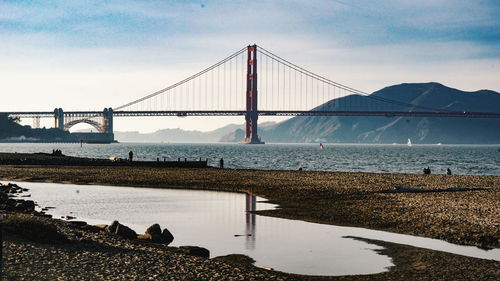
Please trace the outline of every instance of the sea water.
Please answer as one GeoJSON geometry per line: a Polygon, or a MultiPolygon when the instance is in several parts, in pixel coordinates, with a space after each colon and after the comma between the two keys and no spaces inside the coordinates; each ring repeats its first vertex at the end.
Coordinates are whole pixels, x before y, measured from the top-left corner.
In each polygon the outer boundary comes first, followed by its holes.
{"type": "Polygon", "coordinates": [[[250,145],[219,143],[210,144],[150,143],[82,144],[66,144],[54,143],[44,144],[22,143],[12,144],[0,143],[0,152],[43,152],[50,153],[54,149],[61,149],[65,155],[104,158],[114,157],[127,158],[129,151],[134,151],[134,159],[153,161],[157,159],[175,160],[187,158],[189,160],[208,159],[209,165],[217,166],[220,158],[224,158],[224,163],[227,168],[294,170],[301,167],[305,170],[334,171],[405,173],[421,173],[424,167],[430,167],[433,173],[444,174],[449,167],[454,174],[489,175],[500,175],[500,145],[418,145],[407,146],[406,144],[384,145],[344,144],[323,144],[324,149],[320,149],[319,144],[278,144],[250,145]]]}

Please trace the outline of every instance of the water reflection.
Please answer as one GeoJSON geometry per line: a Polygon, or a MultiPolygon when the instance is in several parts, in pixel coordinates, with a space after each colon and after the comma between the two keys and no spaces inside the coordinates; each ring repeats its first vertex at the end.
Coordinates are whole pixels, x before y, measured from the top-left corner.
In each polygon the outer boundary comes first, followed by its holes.
{"type": "Polygon", "coordinates": [[[256,218],[256,214],[253,212],[256,211],[256,196],[254,195],[249,194],[245,194],[245,202],[246,210],[245,208],[246,214],[245,213],[246,225],[246,249],[250,250],[254,250],[255,248],[255,232],[256,218]]]}
{"type": "Polygon", "coordinates": [[[255,215],[254,211],[275,208],[272,204],[260,203],[266,199],[253,196],[234,193],[187,190],[178,190],[101,186],[84,186],[42,183],[17,183],[21,186],[29,188],[33,199],[43,206],[56,206],[49,212],[56,217],[69,214],[90,223],[108,223],[116,219],[140,233],[153,223],[159,223],[162,227],[166,227],[176,236],[172,246],[195,245],[209,249],[212,257],[231,254],[243,254],[252,257],[257,264],[285,272],[314,275],[337,275],[378,273],[387,270],[392,264],[391,259],[375,252],[382,247],[343,237],[352,236],[411,245],[474,257],[500,260],[500,248],[487,252],[474,247],[459,246],[437,240],[359,228],[333,226],[255,215]]]}

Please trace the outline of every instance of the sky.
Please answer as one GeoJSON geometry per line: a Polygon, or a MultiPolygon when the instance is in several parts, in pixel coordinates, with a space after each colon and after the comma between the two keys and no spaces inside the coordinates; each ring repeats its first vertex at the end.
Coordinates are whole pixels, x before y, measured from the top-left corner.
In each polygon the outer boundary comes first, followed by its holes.
{"type": "MultiPolygon", "coordinates": [[[[171,85],[201,70],[249,44],[255,43],[307,69],[338,82],[369,93],[390,85],[408,82],[438,82],[454,88],[469,91],[489,89],[500,93],[500,1],[436,0],[327,1],[313,0],[265,1],[214,0],[194,1],[133,1],[129,0],[91,1],[56,0],[48,1],[0,1],[0,111],[53,110],[56,106],[68,110],[101,110],[106,107],[116,107],[171,85]]],[[[165,128],[208,131],[230,123],[243,123],[243,117],[156,117],[152,118],[115,118],[115,130],[149,132],[165,128]]],[[[261,118],[260,122],[274,120],[261,118]]]]}

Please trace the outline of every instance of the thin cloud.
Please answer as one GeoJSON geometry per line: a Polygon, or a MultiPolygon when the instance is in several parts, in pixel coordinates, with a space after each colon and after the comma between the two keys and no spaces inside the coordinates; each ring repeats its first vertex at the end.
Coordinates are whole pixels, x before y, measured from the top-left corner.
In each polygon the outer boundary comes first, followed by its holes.
{"type": "MultiPolygon", "coordinates": [[[[500,91],[500,51],[499,4],[493,1],[477,3],[466,1],[330,1],[311,0],[275,1],[205,1],[203,7],[197,2],[175,1],[96,1],[58,1],[0,2],[0,91],[16,94],[6,98],[0,106],[0,110],[46,109],[47,104],[76,109],[98,109],[135,99],[165,87],[212,64],[248,44],[256,43],[303,67],[337,81],[368,92],[374,91],[391,84],[406,82],[435,81],[466,90],[486,88],[500,91]]],[[[152,131],[160,125],[153,123],[145,131],[152,131]]]]}

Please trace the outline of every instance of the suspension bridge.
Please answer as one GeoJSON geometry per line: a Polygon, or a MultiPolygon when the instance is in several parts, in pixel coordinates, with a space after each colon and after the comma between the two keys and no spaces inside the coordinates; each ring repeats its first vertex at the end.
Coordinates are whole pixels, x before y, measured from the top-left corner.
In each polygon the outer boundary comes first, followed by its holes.
{"type": "Polygon", "coordinates": [[[40,111],[0,112],[15,118],[33,118],[33,127],[40,127],[40,118],[55,118],[55,128],[66,131],[78,123],[86,123],[94,127],[103,142],[113,141],[113,117],[165,116],[245,116],[245,135],[243,143],[256,144],[263,143],[258,136],[258,116],[364,116],[445,117],[480,118],[500,118],[500,112],[477,112],[451,111],[446,109],[426,107],[385,98],[367,93],[333,81],[303,68],[257,45],[250,45],[234,53],[213,65],[189,77],[170,86],[125,104],[112,108],[106,108],[101,111],[65,111],[61,108],[46,112],[40,111]],[[340,99],[350,95],[351,99],[340,99]]]}

